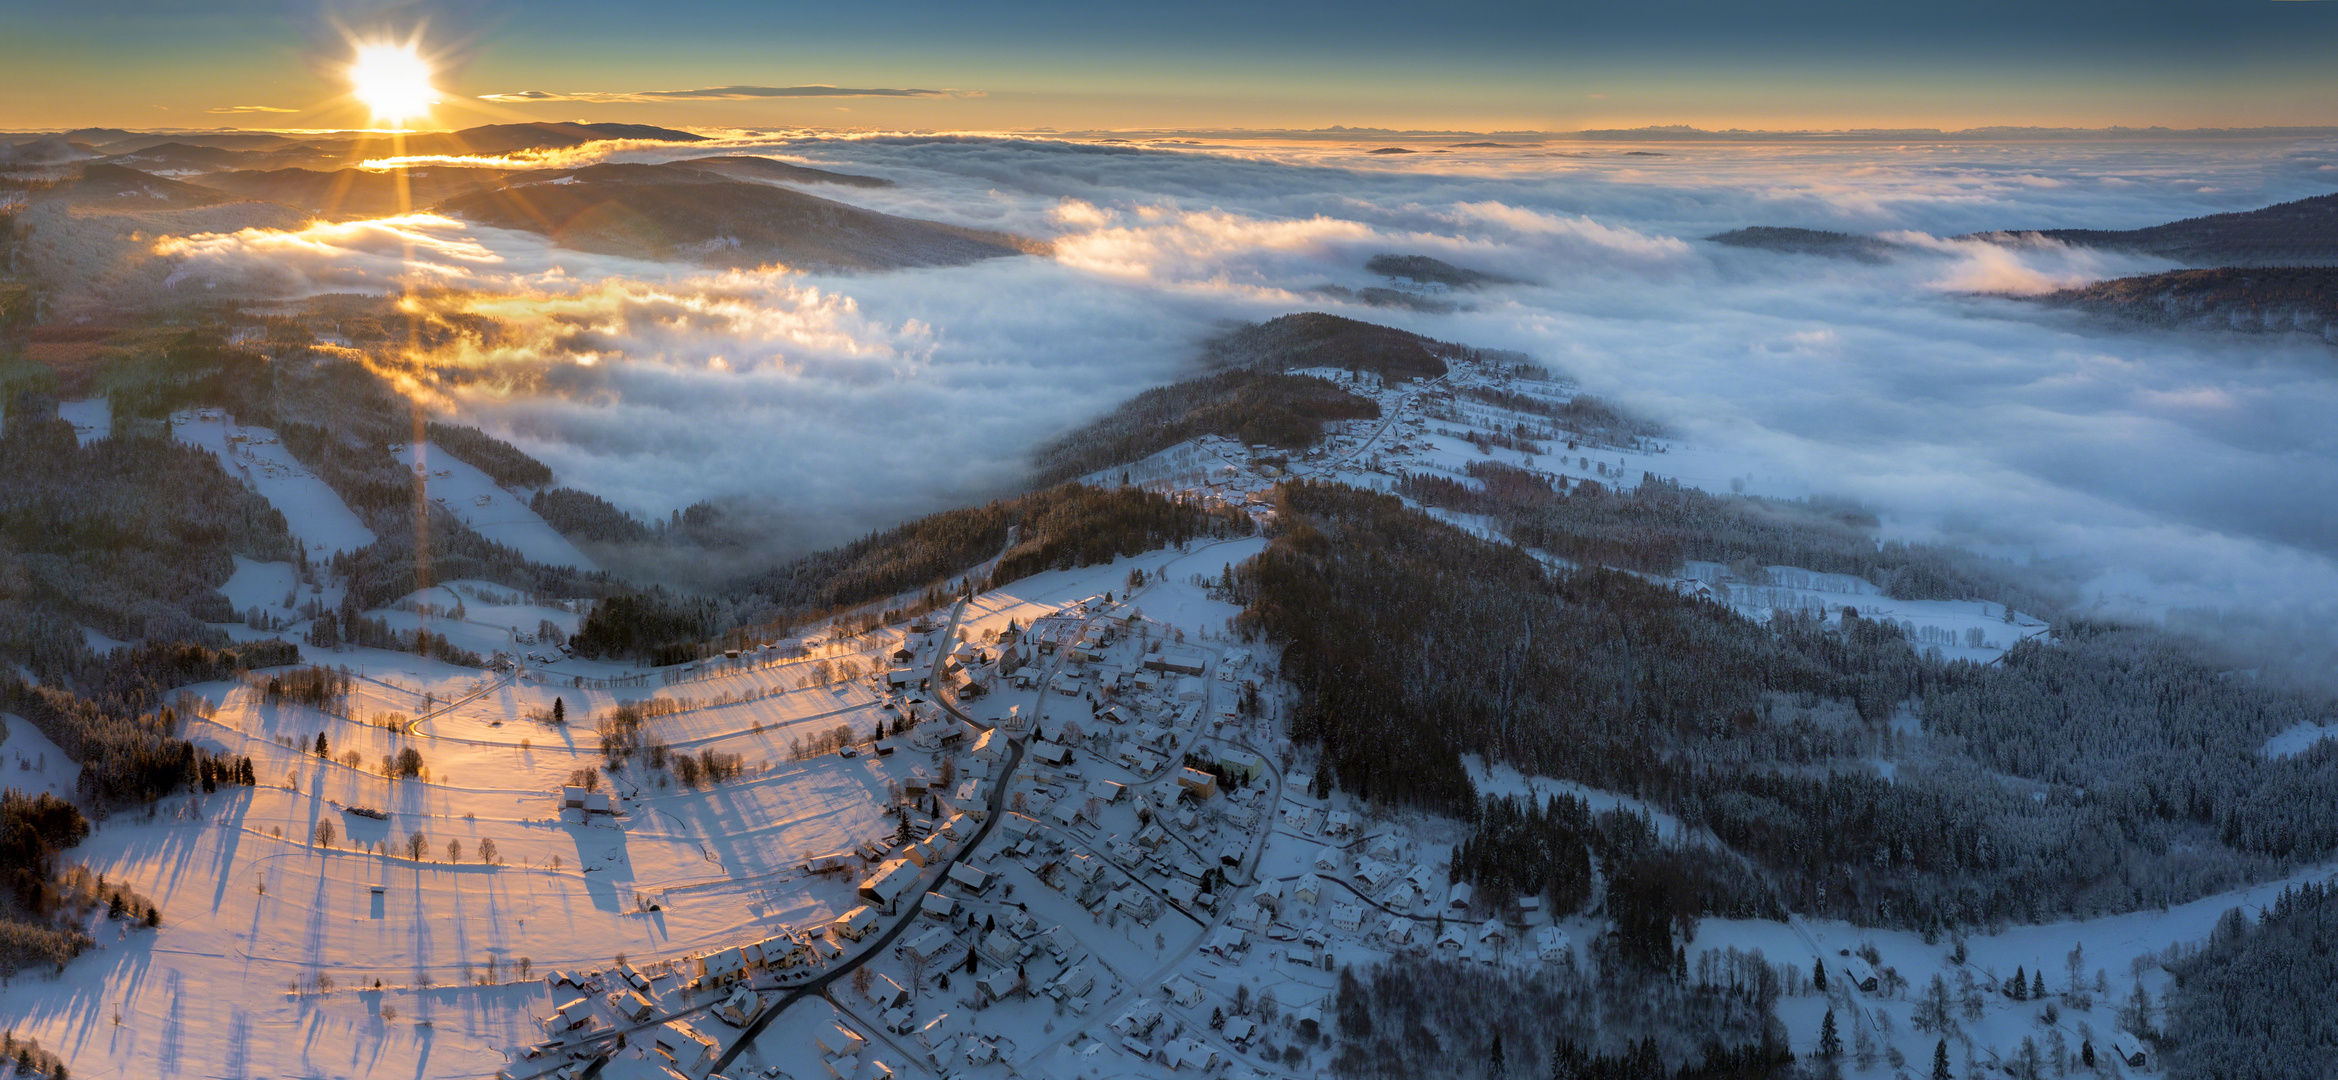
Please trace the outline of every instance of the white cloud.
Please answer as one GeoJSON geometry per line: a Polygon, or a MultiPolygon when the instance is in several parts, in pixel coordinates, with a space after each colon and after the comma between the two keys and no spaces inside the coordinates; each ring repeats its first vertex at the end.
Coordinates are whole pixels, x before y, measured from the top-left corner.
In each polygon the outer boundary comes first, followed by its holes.
{"type": "Polygon", "coordinates": [[[1143,388],[1176,377],[1196,342],[1224,322],[1323,307],[1306,289],[1374,284],[1360,263],[1376,251],[1420,252],[1541,283],[1487,291],[1455,315],[1329,307],[1446,339],[1527,352],[1714,448],[1775,491],[1846,492],[1877,504],[1909,535],[1951,535],[2090,560],[2110,590],[2162,605],[2338,594],[2338,450],[2325,433],[2338,393],[2320,344],[2119,331],[1993,294],[2025,294],[2163,265],[2054,244],[1996,245],[1952,238],[1995,228],[2130,227],[2319,193],[2332,150],[2239,146],[1680,147],[1662,158],[1544,157],[1527,150],[1366,160],[1349,148],[1155,150],[1011,139],[899,135],[844,138],[740,138],[713,146],[617,149],[622,161],[758,151],[901,182],[888,189],[806,189],[878,210],[1050,238],[1057,256],[864,277],[704,273],[559,252],[537,238],[427,218],[182,241],[183,275],[240,275],[292,293],[391,281],[415,250],[427,281],[540,298],[505,310],[536,328],[496,357],[516,378],[449,393],[464,418],[511,435],[573,482],[654,515],[701,498],[748,495],[785,510],[785,544],[829,543],[916,513],[972,502],[1012,487],[1032,446],[1143,388]],[[1714,247],[1698,237],[1752,223],[1891,233],[1917,250],[1882,266],[1714,247]]]}

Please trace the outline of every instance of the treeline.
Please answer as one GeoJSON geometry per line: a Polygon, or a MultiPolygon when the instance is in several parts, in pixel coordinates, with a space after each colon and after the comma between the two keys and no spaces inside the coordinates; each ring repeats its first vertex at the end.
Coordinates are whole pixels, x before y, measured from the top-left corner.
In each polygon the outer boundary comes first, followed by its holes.
{"type": "Polygon", "coordinates": [[[626,658],[653,665],[684,663],[698,658],[697,644],[720,631],[715,606],[707,600],[685,597],[656,587],[647,591],[616,593],[595,604],[568,643],[580,656],[626,658]]]}
{"type": "Polygon", "coordinates": [[[1246,535],[1253,529],[1246,516],[1232,510],[1212,510],[1134,489],[1105,489],[1069,484],[987,504],[930,515],[832,550],[805,557],[740,583],[733,591],[751,593],[785,609],[816,613],[918,590],[970,570],[1001,552],[1013,527],[1022,526],[1017,543],[990,573],[987,588],[1045,570],[1087,565],[1207,536],[1246,535]]]}
{"type": "Polygon", "coordinates": [[[1584,949],[1580,961],[1530,972],[1398,955],[1359,974],[1343,968],[1330,1005],[1339,1046],[1331,1070],[1344,1080],[1395,1080],[1429,1076],[1460,1078],[1551,1077],[1567,1080],[1663,1080],[1790,1075],[1793,1058],[1774,1008],[1783,988],[1763,954],[1732,949],[1694,971],[1611,966],[1602,948],[1584,949]]]}
{"type": "Polygon", "coordinates": [[[1668,575],[1678,573],[1686,559],[1727,564],[1753,583],[1766,583],[1762,568],[1776,564],[1861,577],[1874,583],[1888,596],[1901,599],[1986,600],[2047,617],[2066,609],[2077,599],[2068,588],[2026,568],[1947,547],[1877,541],[1878,520],[1863,508],[1820,501],[1793,501],[1708,493],[1651,475],[1627,493],[1592,481],[1566,482],[1495,462],[1471,462],[1467,472],[1475,482],[1432,474],[1412,474],[1400,479],[1397,492],[1424,504],[1489,516],[1516,542],[1580,563],[1668,575]]]}
{"type": "Polygon", "coordinates": [[[1664,435],[1663,428],[1652,421],[1628,414],[1611,403],[1590,394],[1578,393],[1562,402],[1496,387],[1472,386],[1460,391],[1464,396],[1505,410],[1550,418],[1559,427],[1591,441],[1616,445],[1631,445],[1639,439],[1664,435]]]}
{"type": "Polygon", "coordinates": [[[2338,884],[2308,884],[2288,889],[2252,923],[2238,907],[2227,912],[2200,950],[2169,966],[2175,980],[2165,999],[2165,1029],[2160,1041],[2166,1075],[2173,1080],[2249,1077],[2259,1080],[2315,1080],[2329,1075],[2330,1056],[2338,1047],[2331,1025],[2338,1016],[2338,884]]]}
{"type": "Polygon", "coordinates": [[[167,439],[123,436],[79,444],[70,424],[55,418],[53,404],[21,413],[0,429],[0,603],[14,602],[118,637],[225,643],[225,635],[203,623],[236,621],[230,602],[216,591],[233,573],[232,553],[264,561],[290,558],[291,541],[281,514],[227,475],[209,453],[167,439]]]}
{"type": "Polygon", "coordinates": [[[59,968],[93,942],[79,930],[51,925],[39,920],[54,904],[57,853],[74,846],[87,836],[90,825],[74,805],[45,792],[31,797],[13,789],[0,793],[0,874],[14,909],[0,915],[0,976],[11,976],[30,967],[59,968]]]}
{"type": "Polygon", "coordinates": [[[217,650],[186,643],[146,643],[109,653],[84,674],[79,693],[60,686],[36,685],[14,677],[0,679],[0,710],[22,716],[82,766],[79,793],[98,806],[151,801],[197,779],[196,750],[178,735],[179,718],[165,696],[178,686],[236,678],[247,669],[298,663],[298,648],[280,640],[244,644],[233,650],[217,650]]]}
{"type": "Polygon", "coordinates": [[[432,421],[425,426],[428,439],[440,449],[479,469],[501,486],[507,488],[545,488],[551,484],[553,477],[550,468],[509,443],[491,436],[474,426],[448,424],[432,421]]]}
{"type": "Polygon", "coordinates": [[[1034,486],[1050,486],[1113,466],[1137,461],[1183,441],[1209,434],[1231,437],[1243,443],[1304,450],[1317,444],[1327,421],[1379,418],[1378,404],[1323,379],[1247,370],[1232,370],[1148,390],[1119,405],[1111,414],[1041,446],[1034,454],[1034,486]]]}
{"type": "Polygon", "coordinates": [[[639,520],[598,496],[572,488],[554,488],[535,492],[530,499],[530,507],[552,527],[573,541],[612,544],[640,543],[651,539],[651,529],[639,520]]]}
{"type": "Polygon", "coordinates": [[[622,588],[604,574],[532,562],[518,550],[486,538],[450,515],[432,514],[427,518],[427,547],[418,547],[414,527],[379,534],[380,539],[360,551],[336,553],[329,566],[333,574],[347,585],[343,604],[368,609],[385,606],[413,592],[448,580],[482,580],[540,597],[594,597],[622,588]]]}
{"type": "Polygon", "coordinates": [[[1256,530],[1248,514],[1229,508],[1213,509],[1133,488],[1106,489],[1067,485],[1011,500],[1023,509],[1016,545],[1001,556],[980,588],[988,590],[1037,573],[1109,562],[1117,558],[1202,539],[1247,536],[1256,530]]]}

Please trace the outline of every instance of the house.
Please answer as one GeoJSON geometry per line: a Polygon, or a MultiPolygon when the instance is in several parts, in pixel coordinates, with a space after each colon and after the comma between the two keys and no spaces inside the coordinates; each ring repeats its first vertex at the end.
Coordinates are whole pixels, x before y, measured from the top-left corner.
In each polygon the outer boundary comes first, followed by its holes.
{"type": "Polygon", "coordinates": [[[1254,782],[1265,772],[1265,762],[1255,754],[1239,751],[1224,751],[1218,755],[1217,764],[1227,775],[1239,777],[1246,783],[1254,782]]]}
{"type": "Polygon", "coordinates": [[[982,895],[991,885],[996,875],[965,862],[959,862],[951,866],[948,872],[949,879],[975,895],[982,895]]]}
{"type": "Polygon", "coordinates": [[[589,999],[580,997],[572,1000],[556,1008],[552,1016],[545,1019],[543,1025],[549,1034],[573,1030],[591,1024],[594,1020],[589,999]]]}
{"type": "Polygon", "coordinates": [[[866,995],[874,1006],[880,1011],[888,1011],[906,1006],[910,999],[909,992],[887,975],[879,973],[873,976],[866,995]]]}
{"type": "Polygon", "coordinates": [[[1146,1001],[1140,1000],[1107,1026],[1112,1030],[1133,1039],[1141,1039],[1149,1036],[1165,1018],[1162,1010],[1146,1001]]]}
{"type": "Polygon", "coordinates": [[[1360,928],[1364,909],[1359,905],[1343,901],[1337,901],[1332,905],[1330,919],[1332,925],[1345,931],[1355,931],[1360,928]]]}
{"type": "Polygon", "coordinates": [[[561,807],[564,811],[574,809],[585,815],[598,814],[616,814],[616,805],[610,793],[589,790],[575,786],[564,786],[561,795],[561,807]]]}
{"type": "Polygon", "coordinates": [[[1065,971],[1050,984],[1047,992],[1058,1000],[1087,997],[1095,989],[1096,975],[1085,963],[1065,971]]]}
{"type": "Polygon", "coordinates": [[[932,963],[954,944],[956,938],[947,927],[934,927],[901,948],[903,957],[913,963],[932,963]]]}
{"type": "Polygon", "coordinates": [[[1187,976],[1179,975],[1165,984],[1163,988],[1165,993],[1177,1004],[1182,1007],[1190,1008],[1202,1002],[1206,996],[1203,988],[1187,976]]]}
{"type": "Polygon", "coordinates": [[[686,1020],[673,1020],[653,1030],[651,1036],[654,1049],[674,1062],[679,1071],[694,1075],[700,1073],[720,1051],[715,1041],[700,1032],[686,1020]]]}
{"type": "Polygon", "coordinates": [[[1388,944],[1395,946],[1409,945],[1413,940],[1416,926],[1412,919],[1401,916],[1392,916],[1388,921],[1383,935],[1388,944]]]}
{"type": "Polygon", "coordinates": [[[1220,1055],[1195,1039],[1189,1037],[1170,1041],[1159,1050],[1159,1058],[1173,1070],[1191,1069],[1205,1073],[1214,1070],[1221,1061],[1220,1055]]]}
{"type": "Polygon", "coordinates": [[[1544,925],[1536,929],[1533,939],[1538,958],[1545,961],[1556,961],[1566,956],[1570,948],[1570,942],[1565,932],[1553,925],[1544,925]]]}
{"type": "Polygon", "coordinates": [[[2113,1039],[2112,1051],[2119,1061],[2129,1067],[2139,1069],[2147,1067],[2148,1057],[2141,1044],[2126,1036],[2120,1036],[2113,1039]]]}
{"type": "Polygon", "coordinates": [[[957,1024],[949,1014],[945,1012],[938,1014],[917,1028],[915,1036],[920,1044],[930,1051],[934,1051],[950,1041],[954,1037],[957,1024]]]}
{"type": "Polygon", "coordinates": [[[885,912],[892,912],[901,897],[916,886],[918,881],[918,866],[907,859],[894,859],[882,863],[874,873],[860,883],[859,894],[862,898],[885,912]]]}
{"type": "Polygon", "coordinates": [[[1457,956],[1468,943],[1468,935],[1461,923],[1457,921],[1448,921],[1437,935],[1434,944],[1442,952],[1457,956]]]}
{"type": "Polygon", "coordinates": [[[1104,779],[1098,779],[1090,782],[1087,786],[1088,795],[1107,805],[1115,804],[1126,792],[1125,786],[1118,782],[1104,779]]]}
{"type": "Polygon", "coordinates": [[[931,836],[910,845],[905,851],[906,859],[919,867],[928,867],[943,860],[946,852],[946,840],[937,836],[931,836]]]}
{"type": "Polygon", "coordinates": [[[849,868],[850,861],[855,857],[853,852],[846,851],[808,857],[802,867],[809,873],[820,874],[842,871],[849,868]]]}
{"type": "Polygon", "coordinates": [[[856,1056],[867,1044],[866,1038],[839,1023],[822,1030],[815,1035],[815,1043],[823,1054],[835,1056],[856,1056]]]}
{"type": "Polygon", "coordinates": [[[737,1027],[745,1027],[762,1010],[761,996],[746,986],[740,986],[715,1009],[716,1014],[727,1023],[737,1027]]]}
{"type": "Polygon", "coordinates": [[[1069,671],[1059,671],[1048,680],[1048,689],[1058,694],[1069,697],[1079,697],[1084,691],[1083,682],[1080,677],[1069,671]]]}
{"type": "Polygon", "coordinates": [[[857,941],[864,937],[875,924],[877,912],[868,906],[862,905],[854,908],[834,921],[833,927],[838,935],[853,941],[857,941]]]}
{"type": "Polygon", "coordinates": [[[977,988],[985,1002],[1002,1001],[1022,988],[1021,979],[1011,965],[1000,965],[994,967],[977,979],[977,988]]]}
{"type": "Polygon", "coordinates": [[[1180,788],[1193,793],[1195,798],[1205,800],[1216,794],[1216,777],[1210,773],[1190,767],[1181,768],[1176,780],[1180,788]]]}
{"type": "Polygon", "coordinates": [[[1204,672],[1207,663],[1206,656],[1198,649],[1179,646],[1165,646],[1160,651],[1147,656],[1143,666],[1148,670],[1196,677],[1204,672]]]}
{"type": "Polygon", "coordinates": [[[1213,953],[1221,957],[1232,959],[1247,951],[1248,943],[1246,935],[1241,929],[1231,926],[1221,926],[1211,933],[1203,947],[1203,951],[1213,953]]]}
{"type": "Polygon", "coordinates": [[[655,1005],[638,991],[631,988],[610,994],[610,1003],[618,1014],[629,1022],[638,1024],[647,1021],[655,1012],[655,1005]]]}
{"type": "Polygon", "coordinates": [[[1393,865],[1373,859],[1367,859],[1358,865],[1353,875],[1366,893],[1377,893],[1388,885],[1396,877],[1396,869],[1393,865]]]}
{"type": "Polygon", "coordinates": [[[921,914],[926,918],[945,922],[955,916],[959,908],[957,899],[935,892],[928,892],[925,897],[921,906],[921,914]]]}
{"type": "Polygon", "coordinates": [[[977,822],[988,816],[989,809],[984,797],[983,783],[982,779],[970,778],[961,782],[950,797],[950,803],[960,811],[959,815],[977,822]]]}
{"type": "Polygon", "coordinates": [[[1371,859],[1392,862],[1399,858],[1402,853],[1402,845],[1393,834],[1384,833],[1370,840],[1365,852],[1371,859]]]}
{"type": "Polygon", "coordinates": [[[700,981],[708,985],[714,985],[737,978],[745,974],[746,964],[743,950],[736,948],[730,948],[699,956],[695,960],[695,973],[700,981]]]}
{"type": "Polygon", "coordinates": [[[1324,833],[1328,836],[1344,835],[1355,831],[1356,823],[1352,812],[1343,810],[1333,810],[1328,813],[1324,833]]]}
{"type": "Polygon", "coordinates": [[[1249,1020],[1237,1016],[1228,1018],[1221,1030],[1221,1035],[1235,1046],[1239,1050],[1247,1051],[1257,1032],[1257,1025],[1249,1020]]]}
{"type": "MultiPolygon", "coordinates": [[[[1477,936],[1481,946],[1496,948],[1506,945],[1510,938],[1510,930],[1497,918],[1490,918],[1479,927],[1477,936]]],[[[1557,932],[1555,926],[1548,929],[1557,932]]]]}
{"type": "Polygon", "coordinates": [[[1293,899],[1301,903],[1312,905],[1319,902],[1321,893],[1321,880],[1312,876],[1300,878],[1292,884],[1290,894],[1293,899]]]}
{"type": "Polygon", "coordinates": [[[1474,889],[1470,882],[1463,881],[1453,883],[1448,891],[1446,907],[1458,911],[1467,909],[1474,896],[1474,889]]]}
{"type": "Polygon", "coordinates": [[[1040,763],[1059,768],[1069,765],[1073,759],[1073,752],[1071,748],[1059,743],[1039,743],[1029,748],[1029,756],[1040,763]]]}
{"type": "Polygon", "coordinates": [[[762,953],[761,963],[766,969],[779,970],[795,967],[810,962],[812,950],[806,941],[786,936],[775,936],[758,943],[762,953]]]}

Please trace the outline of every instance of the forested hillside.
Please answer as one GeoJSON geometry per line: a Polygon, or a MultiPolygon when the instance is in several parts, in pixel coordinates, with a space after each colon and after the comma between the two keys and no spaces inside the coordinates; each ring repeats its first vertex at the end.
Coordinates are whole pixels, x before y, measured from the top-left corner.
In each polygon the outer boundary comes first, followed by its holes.
{"type": "Polygon", "coordinates": [[[2169,1080],[2219,1080],[2236,1076],[2261,1080],[2315,1080],[2328,1076],[2331,1057],[2338,1047],[2338,893],[2338,883],[2305,885],[2286,891],[2253,922],[2239,909],[2228,911],[2203,949],[2170,966],[2176,980],[2165,1001],[2164,1062],[2169,1080]]]}
{"type": "Polygon", "coordinates": [[[1379,418],[1379,404],[1322,379],[1237,369],[1148,390],[1122,404],[1108,415],[1040,447],[1034,454],[1034,485],[1049,486],[1114,466],[1137,461],[1181,442],[1206,434],[1227,436],[1244,443],[1303,450],[1319,443],[1326,421],[1379,418]]]}
{"type": "Polygon", "coordinates": [[[1248,518],[1230,511],[1212,511],[1135,489],[1106,489],[1070,484],[969,508],[930,515],[836,549],[807,556],[742,583],[742,588],[785,608],[814,611],[847,606],[927,587],[1000,555],[1011,527],[1022,525],[1017,543],[990,573],[989,588],[1044,570],[1084,565],[1211,535],[1240,535],[1250,531],[1248,518]]]}
{"type": "Polygon", "coordinates": [[[1878,519],[1857,505],[1711,494],[1652,475],[1628,493],[1589,480],[1561,485],[1548,476],[1488,461],[1468,465],[1469,481],[1436,474],[1411,474],[1400,479],[1397,492],[1424,504],[1491,517],[1513,541],[1574,561],[1666,575],[1678,573],[1685,559],[1730,564],[1746,581],[1763,582],[1762,566],[1781,565],[1866,578],[1897,599],[1983,599],[2047,617],[2074,603],[2074,594],[2037,572],[1955,548],[1877,540],[1878,519]]]}
{"type": "MultiPolygon", "coordinates": [[[[1488,883],[1567,896],[1574,837],[1598,850],[1569,812],[1481,809],[1459,756],[1476,752],[1536,772],[1639,795],[1707,827],[1767,870],[1787,906],[1872,923],[1925,927],[2099,913],[2190,900],[2338,850],[2338,816],[2310,796],[2338,780],[2338,745],[2275,761],[2256,753],[2267,735],[2338,711],[2338,704],[2234,679],[2188,644],[2163,632],[2063,621],[2058,644],[2027,643],[1991,667],[1921,657],[1889,622],[1776,613],[1766,626],[1628,574],[1599,568],[1551,573],[1521,549],[1480,540],[1382,495],[1332,485],[1284,484],[1281,533],[1264,554],[1236,570],[1230,594],[1246,606],[1239,625],[1284,645],[1283,672],[1302,693],[1292,729],[1323,750],[1318,784],[1492,822],[1477,844],[1549,853],[1488,883]],[[1913,745],[1890,722],[1911,710],[1929,734],[1913,745]],[[1877,754],[1903,757],[1893,780],[1874,770],[1877,754]]],[[[1714,521],[1762,523],[1770,508],[1752,503],[1714,521]]],[[[1708,886],[1715,903],[1745,903],[1742,891],[1708,886]]],[[[1751,530],[1767,544],[1798,534],[1751,530]]]]}

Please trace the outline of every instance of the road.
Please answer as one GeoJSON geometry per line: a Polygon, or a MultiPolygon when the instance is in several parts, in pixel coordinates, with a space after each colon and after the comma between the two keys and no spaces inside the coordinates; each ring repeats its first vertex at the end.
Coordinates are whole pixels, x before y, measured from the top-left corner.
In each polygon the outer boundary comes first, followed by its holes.
{"type": "MultiPolygon", "coordinates": [[[[812,980],[796,986],[757,1015],[712,1066],[711,1072],[722,1072],[784,1011],[805,997],[823,992],[830,984],[878,956],[915,923],[927,891],[918,889],[907,907],[873,945],[865,947],[812,980]]],[[[976,834],[943,863],[935,882],[946,880],[950,869],[976,851],[992,832],[1003,815],[1006,797],[1025,751],[1024,740],[1010,738],[1005,766],[989,792],[987,814],[976,834]]],[[[992,730],[993,725],[977,720],[962,710],[941,673],[968,601],[963,596],[953,607],[949,623],[938,639],[928,685],[934,700],[952,716],[984,731],[992,730]]],[[[1018,530],[1010,529],[1007,547],[1012,548],[1018,530]]]]}

